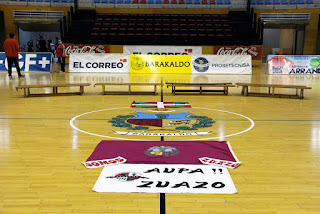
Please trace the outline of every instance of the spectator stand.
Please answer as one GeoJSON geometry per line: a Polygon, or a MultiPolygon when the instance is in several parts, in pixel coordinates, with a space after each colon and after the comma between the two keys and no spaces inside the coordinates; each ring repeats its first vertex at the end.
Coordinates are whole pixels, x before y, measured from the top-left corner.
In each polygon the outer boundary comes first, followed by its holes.
{"type": "MultiPolygon", "coordinates": [[[[241,44],[245,45],[249,42],[252,44],[261,45],[260,35],[255,32],[260,32],[256,25],[251,23],[251,16],[244,11],[240,11],[240,13],[232,12],[228,14],[114,14],[110,13],[102,14],[102,13],[92,15],[95,17],[92,21],[92,26],[88,25],[88,29],[84,29],[84,25],[85,21],[76,28],[77,25],[75,17],[83,17],[83,15],[73,15],[72,28],[65,32],[71,32],[71,35],[66,34],[64,41],[68,40],[68,42],[73,43],[75,38],[79,40],[88,42],[92,41],[101,43],[134,45],[143,43],[145,45],[168,45],[173,43],[181,45],[204,45],[235,44],[241,44]],[[90,35],[87,35],[88,31],[90,35]]],[[[88,15],[88,10],[84,12],[88,15]]]]}
{"type": "Polygon", "coordinates": [[[1,0],[0,3],[0,5],[10,5],[29,6],[46,6],[63,7],[68,7],[74,5],[74,0],[1,0]]]}
{"type": "MultiPolygon", "coordinates": [[[[211,9],[217,9],[221,8],[228,9],[243,9],[247,8],[247,0],[78,0],[79,7],[98,8],[190,8],[194,9],[198,8],[211,9]]],[[[249,0],[251,8],[270,9],[291,9],[314,8],[320,8],[320,0],[249,0]]],[[[68,7],[74,5],[74,0],[1,0],[0,5],[11,5],[34,6],[47,6],[68,7]]]]}
{"type": "Polygon", "coordinates": [[[320,0],[250,0],[250,4],[251,8],[268,9],[293,9],[312,8],[319,8],[320,4],[320,0]]]}
{"type": "Polygon", "coordinates": [[[188,8],[193,9],[197,8],[206,9],[211,9],[226,8],[224,9],[233,8],[240,8],[242,9],[246,8],[246,4],[243,3],[243,0],[97,0],[92,0],[93,7],[98,8],[188,8]],[[233,5],[233,1],[236,3],[233,5]]]}

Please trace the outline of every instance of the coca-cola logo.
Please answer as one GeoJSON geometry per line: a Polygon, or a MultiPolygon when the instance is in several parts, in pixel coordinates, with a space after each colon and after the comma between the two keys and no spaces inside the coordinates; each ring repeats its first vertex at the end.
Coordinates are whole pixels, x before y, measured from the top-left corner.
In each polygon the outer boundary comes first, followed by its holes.
{"type": "Polygon", "coordinates": [[[246,48],[238,47],[233,50],[232,49],[230,50],[225,50],[225,48],[223,47],[218,50],[217,55],[246,55],[250,54],[256,56],[258,55],[258,53],[248,48],[246,48]]]}
{"type": "Polygon", "coordinates": [[[89,53],[87,54],[96,53],[106,53],[107,51],[106,49],[105,51],[105,46],[101,45],[83,45],[79,46],[75,45],[70,45],[66,47],[65,52],[66,56],[69,57],[71,53],[89,53]]]}
{"type": "Polygon", "coordinates": [[[260,59],[261,57],[262,49],[258,47],[242,47],[232,46],[230,47],[216,47],[215,49],[215,53],[218,55],[252,55],[252,58],[255,59],[260,59]]]}

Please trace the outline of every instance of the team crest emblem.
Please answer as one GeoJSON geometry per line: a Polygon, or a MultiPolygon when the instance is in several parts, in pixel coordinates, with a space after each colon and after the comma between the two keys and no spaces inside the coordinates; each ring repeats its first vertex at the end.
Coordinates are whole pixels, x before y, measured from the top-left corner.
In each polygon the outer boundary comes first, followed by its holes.
{"type": "Polygon", "coordinates": [[[133,70],[137,70],[138,71],[143,69],[144,67],[144,63],[145,63],[141,57],[136,56],[134,57],[130,60],[130,63],[133,70]]]}
{"type": "Polygon", "coordinates": [[[125,128],[128,130],[150,130],[151,127],[156,127],[161,128],[164,130],[197,130],[202,128],[211,127],[215,122],[210,118],[206,116],[198,116],[188,112],[184,112],[174,110],[165,112],[152,111],[131,113],[130,115],[119,115],[113,118],[109,121],[114,127],[118,127],[125,128]]]}
{"type": "Polygon", "coordinates": [[[147,177],[143,177],[142,174],[133,172],[121,172],[123,173],[119,173],[113,176],[107,177],[105,178],[111,178],[116,179],[121,182],[133,181],[141,178],[145,178],[148,179],[147,177]]]}
{"type": "Polygon", "coordinates": [[[200,57],[195,60],[194,61],[193,65],[195,70],[198,72],[204,72],[208,71],[208,70],[210,66],[210,65],[209,61],[205,58],[204,57],[200,57]]]}
{"type": "Polygon", "coordinates": [[[196,121],[189,117],[192,114],[184,112],[180,113],[179,112],[165,113],[154,112],[150,111],[152,112],[137,112],[132,114],[136,116],[136,117],[127,120],[128,123],[136,125],[147,126],[164,127],[171,126],[190,125],[195,123],[196,121]]]}
{"type": "Polygon", "coordinates": [[[146,152],[145,150],[145,154],[149,156],[159,157],[160,156],[173,156],[179,154],[179,150],[176,149],[176,148],[169,146],[156,146],[149,148],[146,152]]]}
{"type": "Polygon", "coordinates": [[[215,122],[214,120],[206,116],[200,116],[193,114],[194,110],[191,109],[191,105],[187,102],[137,102],[133,101],[131,108],[132,113],[125,115],[119,115],[108,121],[114,127],[122,128],[122,130],[113,131],[113,134],[143,136],[195,136],[212,134],[211,132],[200,130],[204,128],[212,127],[215,122]]]}

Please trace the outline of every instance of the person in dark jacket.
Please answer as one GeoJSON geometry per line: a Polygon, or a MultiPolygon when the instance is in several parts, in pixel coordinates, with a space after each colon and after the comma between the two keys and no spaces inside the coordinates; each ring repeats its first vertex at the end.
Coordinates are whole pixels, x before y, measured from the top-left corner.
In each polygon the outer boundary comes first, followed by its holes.
{"type": "Polygon", "coordinates": [[[46,39],[45,41],[44,39],[41,35],[40,37],[39,44],[39,48],[40,50],[38,51],[43,52],[48,52],[47,45],[46,39]]]}
{"type": "Polygon", "coordinates": [[[28,49],[28,52],[34,52],[34,46],[33,41],[31,38],[27,45],[28,49]]]}
{"type": "Polygon", "coordinates": [[[5,55],[7,59],[8,63],[8,71],[9,79],[12,79],[12,66],[14,62],[19,78],[23,78],[24,76],[20,73],[20,69],[18,59],[19,44],[18,44],[17,40],[14,39],[15,35],[14,33],[10,33],[9,36],[11,38],[6,39],[4,45],[5,55]]]}

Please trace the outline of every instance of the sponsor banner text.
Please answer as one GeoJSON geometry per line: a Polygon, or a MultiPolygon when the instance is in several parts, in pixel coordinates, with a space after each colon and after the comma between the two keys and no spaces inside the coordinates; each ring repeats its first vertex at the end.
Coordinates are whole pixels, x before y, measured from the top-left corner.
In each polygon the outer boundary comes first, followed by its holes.
{"type": "Polygon", "coordinates": [[[262,47],[254,46],[214,46],[214,54],[217,55],[250,55],[252,56],[252,60],[262,60],[262,52],[263,48],[262,47]]]}
{"type": "MultiPolygon", "coordinates": [[[[19,53],[18,59],[19,61],[20,70],[23,72],[33,71],[38,72],[49,72],[51,71],[52,57],[52,53],[40,53],[36,52],[34,53],[19,53]]],[[[8,63],[4,53],[0,53],[0,71],[7,71],[8,67],[8,63]]],[[[13,62],[13,66],[12,71],[15,72],[16,70],[14,63],[13,62]]]]}
{"type": "Polygon", "coordinates": [[[268,70],[269,74],[280,74],[301,75],[320,74],[320,56],[312,55],[314,56],[300,55],[269,55],[268,58],[268,70]]]}
{"type": "Polygon", "coordinates": [[[192,55],[192,73],[197,73],[197,74],[201,73],[214,74],[252,74],[252,65],[251,56],[249,55],[226,55],[222,56],[214,55],[192,55]]]}
{"type": "Polygon", "coordinates": [[[117,54],[81,54],[73,53],[70,55],[69,62],[69,72],[115,72],[128,73],[129,71],[129,55],[117,54]]]}
{"type": "Polygon", "coordinates": [[[96,53],[110,53],[110,46],[108,45],[96,45],[88,44],[90,45],[80,44],[65,44],[65,53],[66,57],[69,57],[71,53],[85,53],[89,54],[96,53]]]}
{"type": "Polygon", "coordinates": [[[191,73],[191,56],[189,55],[130,55],[130,73],[191,73]]]}
{"type": "Polygon", "coordinates": [[[124,46],[123,49],[123,53],[126,54],[137,54],[156,55],[185,55],[198,54],[202,54],[202,47],[200,46],[124,46]]]}

